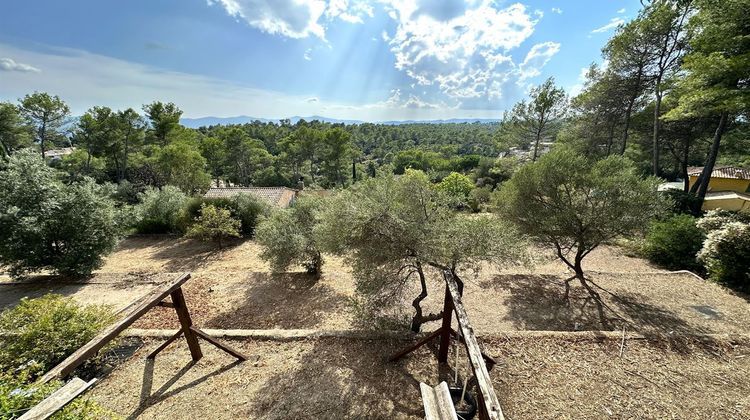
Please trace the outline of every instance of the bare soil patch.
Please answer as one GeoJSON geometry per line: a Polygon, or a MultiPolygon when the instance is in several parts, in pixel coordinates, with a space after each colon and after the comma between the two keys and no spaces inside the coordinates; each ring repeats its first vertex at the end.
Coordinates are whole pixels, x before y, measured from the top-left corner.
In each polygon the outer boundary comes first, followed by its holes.
{"type": "MultiPolygon", "coordinates": [[[[396,364],[387,362],[385,357],[406,344],[404,340],[366,340],[329,338],[294,342],[252,341],[234,340],[231,344],[249,355],[259,355],[258,361],[240,363],[210,346],[204,346],[205,358],[193,365],[184,343],[173,344],[152,363],[144,361],[144,356],[160,342],[150,341],[123,365],[101,381],[87,396],[128,418],[262,418],[266,419],[325,418],[423,419],[418,384],[420,380],[433,385],[442,380],[453,381],[451,366],[438,367],[433,348],[424,347],[396,364]]],[[[674,352],[657,344],[641,340],[626,342],[623,358],[619,357],[620,340],[540,338],[527,339],[515,337],[483,339],[486,348],[500,363],[490,374],[507,418],[746,418],[750,405],[750,343],[690,343],[690,352],[674,352]]],[[[467,372],[463,358],[458,372],[467,372]]]]}

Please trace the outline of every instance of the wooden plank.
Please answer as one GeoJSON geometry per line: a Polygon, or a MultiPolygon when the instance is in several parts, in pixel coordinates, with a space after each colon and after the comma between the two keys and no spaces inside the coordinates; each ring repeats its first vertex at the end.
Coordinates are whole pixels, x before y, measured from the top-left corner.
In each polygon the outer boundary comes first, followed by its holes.
{"type": "Polygon", "coordinates": [[[33,407],[17,420],[44,420],[50,417],[81,394],[96,382],[96,378],[92,379],[91,381],[87,382],[75,376],[74,378],[33,407]]]}
{"type": "Polygon", "coordinates": [[[197,361],[201,359],[203,355],[196,335],[191,328],[192,328],[192,321],[181,288],[178,288],[171,292],[172,301],[189,348],[193,361],[197,361]]]}
{"type": "Polygon", "coordinates": [[[458,420],[458,419],[448,386],[446,382],[442,382],[437,386],[433,388],[426,384],[420,382],[420,387],[425,413],[425,419],[430,420],[458,420]]]}
{"type": "Polygon", "coordinates": [[[441,330],[442,332],[439,346],[438,357],[438,362],[443,363],[447,363],[450,344],[451,334],[452,312],[453,306],[452,301],[448,287],[446,286],[444,299],[443,316],[441,330]]]}
{"type": "Polygon", "coordinates": [[[183,273],[165,286],[139,299],[130,313],[123,319],[108,327],[62,362],[49,371],[38,380],[43,383],[58,378],[62,378],[70,373],[76,368],[106,345],[112,340],[121,332],[131,325],[140,317],[150,309],[169,295],[175,290],[181,287],[190,277],[190,273],[183,273]]]}
{"type": "Polygon", "coordinates": [[[146,357],[148,359],[155,359],[156,356],[170,344],[177,339],[183,334],[183,330],[179,329],[176,333],[169,338],[146,357]]]}
{"type": "Polygon", "coordinates": [[[450,272],[445,271],[443,274],[448,289],[452,298],[454,308],[459,327],[463,336],[469,359],[475,374],[476,380],[481,393],[478,397],[483,399],[487,414],[489,419],[496,420],[503,420],[504,416],[497,397],[494,390],[489,373],[483,359],[482,353],[462,303],[458,285],[450,272]]]}
{"type": "Polygon", "coordinates": [[[458,420],[457,416],[447,383],[444,381],[434,388],[437,406],[440,412],[441,419],[446,420],[458,420]]]}
{"type": "Polygon", "coordinates": [[[389,361],[393,362],[401,358],[422,346],[429,342],[429,341],[442,334],[442,327],[425,336],[425,337],[420,340],[416,343],[410,346],[405,349],[400,351],[389,358],[389,361]]]}
{"type": "Polygon", "coordinates": [[[190,327],[191,332],[192,332],[222,350],[235,357],[240,360],[245,361],[249,359],[246,356],[229,346],[217,340],[199,329],[194,327],[190,327]]]}

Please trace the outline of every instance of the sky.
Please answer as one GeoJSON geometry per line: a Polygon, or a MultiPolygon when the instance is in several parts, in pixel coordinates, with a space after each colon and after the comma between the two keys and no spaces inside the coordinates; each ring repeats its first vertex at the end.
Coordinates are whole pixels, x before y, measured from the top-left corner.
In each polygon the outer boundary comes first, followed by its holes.
{"type": "Polygon", "coordinates": [[[0,101],[13,101],[36,90],[58,95],[69,104],[75,116],[98,104],[116,109],[135,108],[155,100],[175,102],[188,118],[243,116],[266,118],[318,115],[333,118],[371,121],[464,118],[501,118],[502,112],[527,95],[529,89],[551,76],[573,96],[581,89],[582,73],[592,62],[601,62],[601,49],[618,25],[636,16],[640,0],[539,0],[518,2],[481,0],[144,0],[115,1],[89,0],[9,0],[0,5],[0,101]]]}

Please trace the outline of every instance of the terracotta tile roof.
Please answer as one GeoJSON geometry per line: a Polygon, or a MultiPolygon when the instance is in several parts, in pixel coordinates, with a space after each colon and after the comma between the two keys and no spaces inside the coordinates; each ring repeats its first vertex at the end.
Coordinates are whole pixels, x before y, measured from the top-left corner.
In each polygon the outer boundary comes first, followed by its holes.
{"type": "Polygon", "coordinates": [[[285,187],[211,187],[204,195],[205,198],[229,198],[239,194],[250,194],[274,206],[281,208],[288,208],[294,201],[297,194],[297,190],[285,187]]]}
{"type": "MultiPolygon", "coordinates": [[[[712,178],[726,178],[735,179],[750,180],[750,169],[748,169],[726,166],[728,167],[715,167],[711,175],[712,178]]],[[[688,169],[688,176],[699,176],[703,168],[704,167],[692,167],[688,169]]]]}

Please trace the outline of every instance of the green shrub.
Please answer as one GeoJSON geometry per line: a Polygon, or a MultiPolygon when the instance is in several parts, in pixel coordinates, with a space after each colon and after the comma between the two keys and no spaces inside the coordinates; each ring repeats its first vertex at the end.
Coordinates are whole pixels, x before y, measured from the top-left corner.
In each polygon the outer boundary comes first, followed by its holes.
{"type": "Polygon", "coordinates": [[[466,206],[469,195],[474,188],[474,184],[471,179],[467,176],[456,172],[452,172],[437,185],[438,190],[445,192],[449,197],[455,201],[457,207],[461,207],[466,206]]]}
{"type": "Polygon", "coordinates": [[[183,206],[187,200],[187,196],[178,188],[174,186],[164,186],[162,189],[156,189],[151,187],[147,188],[145,192],[140,195],[141,203],[135,207],[136,220],[135,227],[138,233],[152,234],[153,233],[174,233],[179,232],[179,227],[178,223],[183,206]]]}
{"type": "Polygon", "coordinates": [[[492,198],[492,191],[490,187],[481,187],[477,188],[474,188],[469,195],[468,204],[472,211],[476,213],[486,211],[492,198]]]}
{"type": "Polygon", "coordinates": [[[652,222],[647,233],[643,250],[647,258],[652,262],[671,269],[680,269],[695,270],[700,269],[696,256],[702,245],[705,235],[696,225],[696,218],[686,214],[672,216],[666,220],[652,222]]]}
{"type": "Polygon", "coordinates": [[[316,240],[314,230],[319,221],[317,214],[323,203],[322,199],[312,196],[304,196],[299,198],[292,208],[275,211],[270,217],[264,218],[258,226],[256,239],[263,248],[261,257],[270,263],[273,272],[281,272],[285,271],[294,264],[299,264],[305,267],[308,273],[319,275],[322,267],[323,261],[319,245],[316,240]]]}
{"type": "Polygon", "coordinates": [[[661,193],[667,197],[668,201],[672,203],[671,211],[676,214],[692,214],[694,208],[700,208],[697,204],[699,200],[695,194],[688,193],[681,190],[669,190],[661,193]]]}
{"type": "Polygon", "coordinates": [[[196,238],[203,240],[214,240],[218,242],[220,249],[224,239],[231,237],[239,237],[240,221],[232,218],[229,210],[210,205],[204,204],[201,205],[200,214],[196,219],[195,223],[187,230],[187,237],[196,238]]]}
{"type": "MultiPolygon", "coordinates": [[[[16,376],[0,373],[0,419],[11,419],[16,418],[51,394],[63,384],[58,381],[54,381],[44,384],[31,384],[28,377],[22,373],[16,376]]],[[[92,400],[77,398],[52,416],[51,420],[90,420],[116,417],[92,400]]]]}
{"type": "Polygon", "coordinates": [[[709,276],[713,280],[741,290],[750,291],[750,224],[737,221],[730,221],[709,232],[703,246],[698,255],[699,260],[704,263],[709,276]]]}
{"type": "Polygon", "coordinates": [[[71,299],[59,295],[50,294],[34,299],[23,298],[17,306],[0,314],[0,356],[0,371],[8,372],[22,370],[26,372],[32,377],[45,372],[56,365],[96,335],[99,331],[113,320],[113,315],[107,307],[97,306],[81,306],[71,299]]]}
{"type": "Polygon", "coordinates": [[[238,194],[231,198],[207,198],[197,197],[187,200],[181,212],[178,224],[180,231],[186,233],[195,222],[200,213],[200,209],[203,204],[208,204],[220,208],[226,209],[230,211],[232,217],[239,220],[241,224],[240,231],[243,236],[248,237],[252,237],[259,219],[262,215],[269,213],[269,206],[255,197],[245,194],[238,194]]]}
{"type": "Polygon", "coordinates": [[[109,187],[97,185],[89,178],[70,184],[63,184],[57,179],[55,170],[47,166],[37,153],[20,151],[11,157],[6,166],[0,173],[0,255],[0,265],[6,265],[13,276],[41,269],[49,269],[62,274],[86,275],[102,264],[102,257],[113,250],[121,233],[121,228],[109,187]]]}

